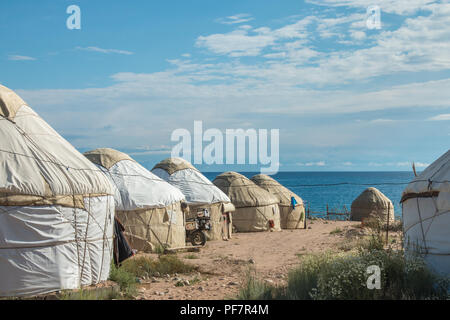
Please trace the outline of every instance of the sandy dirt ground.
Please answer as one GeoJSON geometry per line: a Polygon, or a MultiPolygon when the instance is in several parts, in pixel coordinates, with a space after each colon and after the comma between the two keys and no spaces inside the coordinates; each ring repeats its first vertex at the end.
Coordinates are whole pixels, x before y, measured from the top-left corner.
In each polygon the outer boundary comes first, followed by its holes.
{"type": "Polygon", "coordinates": [[[227,241],[211,241],[198,252],[177,253],[185,262],[199,266],[199,272],[188,275],[179,275],[146,279],[140,285],[138,299],[155,300],[171,299],[182,300],[225,299],[235,297],[250,270],[256,271],[257,276],[267,282],[274,285],[284,284],[288,271],[300,263],[299,255],[322,252],[327,250],[340,251],[345,243],[353,241],[365,233],[359,222],[341,221],[328,221],[320,220],[308,221],[307,229],[295,230],[283,230],[279,232],[242,233],[233,234],[233,239],[227,241]]]}

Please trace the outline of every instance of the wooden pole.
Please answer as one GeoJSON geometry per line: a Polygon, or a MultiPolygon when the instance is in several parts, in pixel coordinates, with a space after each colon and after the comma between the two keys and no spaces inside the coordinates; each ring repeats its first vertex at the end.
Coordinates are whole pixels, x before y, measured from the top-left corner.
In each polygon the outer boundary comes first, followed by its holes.
{"type": "Polygon", "coordinates": [[[390,213],[390,203],[388,203],[388,212],[387,216],[386,231],[386,244],[388,244],[389,227],[390,213]]]}
{"type": "Polygon", "coordinates": [[[308,215],[308,218],[311,218],[310,211],[310,204],[308,201],[308,207],[307,211],[308,215]]]}

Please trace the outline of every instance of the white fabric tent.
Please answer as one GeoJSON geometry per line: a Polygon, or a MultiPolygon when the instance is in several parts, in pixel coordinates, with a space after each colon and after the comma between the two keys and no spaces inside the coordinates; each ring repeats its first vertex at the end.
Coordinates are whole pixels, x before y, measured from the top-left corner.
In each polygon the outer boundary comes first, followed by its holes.
{"type": "Polygon", "coordinates": [[[84,155],[93,162],[110,177],[116,187],[115,199],[117,215],[126,229],[125,233],[130,240],[132,246],[140,250],[151,251],[154,245],[160,245],[170,247],[185,246],[185,231],[183,214],[181,210],[181,201],[185,201],[185,197],[181,191],[146,169],[127,155],[114,149],[101,148],[88,152],[84,155]],[[171,216],[164,221],[164,215],[171,216]]]}
{"type": "Polygon", "coordinates": [[[0,85],[0,296],[21,296],[41,294],[64,289],[75,289],[85,285],[96,284],[108,278],[112,256],[112,244],[114,211],[113,190],[108,178],[54,130],[18,96],[8,88],[0,85]]]}
{"type": "Polygon", "coordinates": [[[185,196],[188,204],[209,204],[221,202],[227,203],[231,202],[227,195],[226,195],[200,172],[185,160],[180,158],[170,158],[174,162],[180,162],[179,170],[175,171],[171,174],[166,170],[161,167],[156,166],[151,170],[154,174],[180,189],[185,196]]]}
{"type": "Polygon", "coordinates": [[[432,268],[438,272],[446,275],[450,275],[450,150],[430,165],[407,186],[403,192],[402,201],[402,210],[405,238],[405,244],[408,251],[418,251],[424,254],[427,262],[432,268]]]}
{"type": "Polygon", "coordinates": [[[157,164],[152,170],[154,174],[180,189],[185,196],[191,211],[191,218],[195,215],[196,210],[203,208],[208,210],[211,215],[211,229],[207,234],[208,240],[216,240],[221,238],[223,225],[222,212],[230,212],[234,211],[234,207],[227,195],[218,188],[197,169],[187,161],[181,158],[168,158],[157,164]]]}

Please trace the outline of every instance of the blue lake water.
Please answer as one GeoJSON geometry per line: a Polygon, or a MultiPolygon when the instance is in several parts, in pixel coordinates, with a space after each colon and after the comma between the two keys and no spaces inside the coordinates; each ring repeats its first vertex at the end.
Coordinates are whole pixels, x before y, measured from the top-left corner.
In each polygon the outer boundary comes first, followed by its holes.
{"type": "MultiPolygon", "coordinates": [[[[375,187],[388,197],[393,203],[396,217],[401,218],[401,208],[400,201],[403,190],[406,186],[414,177],[413,172],[280,172],[272,177],[285,186],[300,196],[305,201],[305,206],[310,206],[311,211],[326,211],[327,203],[330,209],[335,209],[342,213],[344,205],[349,210],[354,199],[367,188],[371,186],[375,187]]],[[[214,172],[205,172],[204,175],[212,181],[220,173],[214,172]]],[[[240,173],[250,178],[257,173],[252,172],[242,172],[240,173]]]]}

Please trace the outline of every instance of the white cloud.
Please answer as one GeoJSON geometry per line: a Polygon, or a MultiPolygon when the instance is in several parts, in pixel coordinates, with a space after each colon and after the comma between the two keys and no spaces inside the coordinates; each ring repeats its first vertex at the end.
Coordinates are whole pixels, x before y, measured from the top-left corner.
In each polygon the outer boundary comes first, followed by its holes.
{"type": "Polygon", "coordinates": [[[351,33],[351,37],[355,39],[356,40],[362,40],[366,38],[366,33],[362,31],[352,31],[351,33]]]}
{"type": "Polygon", "coordinates": [[[428,120],[433,121],[446,121],[450,120],[450,114],[439,114],[441,115],[437,115],[429,118],[428,120]]]}
{"type": "MultiPolygon", "coordinates": [[[[413,162],[404,161],[402,162],[395,162],[379,163],[371,162],[370,161],[369,166],[380,167],[408,167],[412,168],[412,164],[413,162]]],[[[428,163],[418,162],[414,162],[414,163],[417,169],[418,168],[428,167],[429,165],[428,163]]]]}
{"type": "Polygon", "coordinates": [[[273,36],[260,33],[253,35],[249,34],[248,30],[242,29],[238,29],[226,34],[215,34],[207,36],[199,36],[195,44],[199,47],[204,47],[216,54],[226,54],[233,57],[244,56],[255,56],[259,55],[262,49],[273,44],[275,40],[273,36]]]}
{"type": "Polygon", "coordinates": [[[103,53],[107,54],[111,53],[127,55],[131,55],[134,54],[133,52],[124,50],[112,49],[105,49],[93,46],[85,47],[79,47],[79,46],[75,48],[78,50],[89,51],[103,53]]]}
{"type": "MultiPolygon", "coordinates": [[[[448,109],[450,98],[450,79],[428,81],[383,87],[382,81],[368,82],[375,77],[406,72],[450,70],[449,45],[450,5],[428,6],[431,15],[409,19],[396,31],[382,31],[368,48],[345,51],[326,51],[311,45],[308,27],[317,20],[311,16],[277,29],[245,26],[228,33],[205,36],[197,38],[197,45],[217,55],[241,56],[250,55],[264,55],[262,62],[250,64],[234,59],[206,60],[194,63],[186,59],[170,60],[171,68],[160,72],[141,74],[126,72],[112,75],[115,84],[107,87],[70,90],[20,90],[20,94],[48,118],[51,124],[69,134],[85,133],[88,137],[77,140],[78,144],[85,147],[111,144],[115,147],[153,143],[167,143],[172,129],[190,127],[198,114],[208,126],[220,128],[246,120],[241,114],[270,113],[280,118],[284,115],[325,115],[405,108],[426,107],[448,109]],[[370,84],[365,89],[342,87],[342,83],[357,84],[365,81],[370,84]]],[[[285,128],[296,132],[288,140],[304,146],[325,148],[345,146],[366,145],[367,141],[389,141],[390,126],[381,131],[372,124],[394,123],[383,115],[379,115],[374,120],[357,123],[328,124],[296,129],[285,128]]],[[[339,21],[324,21],[323,32],[339,21]]],[[[264,115],[263,125],[269,128],[274,124],[264,115]]],[[[312,161],[301,165],[319,165],[326,162],[312,161]]],[[[326,159],[324,155],[310,156],[311,159],[326,159]]],[[[344,23],[356,23],[356,16],[344,23]]],[[[151,152],[159,150],[142,150],[151,152]]]]}
{"type": "Polygon", "coordinates": [[[251,15],[243,13],[244,14],[238,14],[230,16],[223,18],[216,19],[216,22],[224,24],[237,24],[247,22],[253,20],[253,18],[251,15]]]}
{"type": "Polygon", "coordinates": [[[129,152],[128,154],[131,156],[135,156],[152,155],[160,155],[171,154],[171,150],[150,150],[146,151],[141,151],[129,152]]]}
{"type": "Polygon", "coordinates": [[[252,28],[251,26],[242,26],[229,33],[221,34],[214,34],[206,36],[199,36],[196,42],[196,46],[203,47],[216,54],[229,55],[232,57],[247,56],[256,56],[260,54],[263,49],[276,44],[276,42],[282,39],[295,39],[307,37],[306,28],[314,19],[313,17],[307,17],[296,22],[274,30],[267,27],[252,28]]]}
{"type": "Polygon", "coordinates": [[[428,167],[430,164],[429,163],[415,162],[415,166],[418,167],[423,167],[421,168],[425,167],[428,167]]]}
{"type": "Polygon", "coordinates": [[[376,5],[380,6],[381,10],[385,12],[399,14],[401,15],[406,14],[411,14],[417,11],[425,6],[425,5],[436,2],[436,0],[378,0],[376,1],[370,0],[307,0],[305,1],[311,3],[318,5],[333,6],[343,6],[348,7],[361,8],[365,9],[372,5],[376,5]]]}
{"type": "Polygon", "coordinates": [[[317,23],[316,32],[329,34],[333,33],[337,25],[345,25],[348,37],[340,36],[336,43],[350,43],[364,41],[364,32],[360,29],[365,20],[360,13],[346,17],[323,19],[312,15],[280,28],[273,30],[267,27],[237,29],[229,33],[200,36],[196,42],[197,47],[205,48],[214,54],[225,55],[233,57],[262,55],[273,60],[270,64],[260,64],[256,67],[243,65],[234,65],[225,72],[251,77],[265,77],[282,82],[291,83],[292,86],[310,84],[322,86],[333,84],[345,84],[353,81],[368,80],[382,76],[408,72],[430,72],[450,69],[450,27],[450,4],[433,4],[422,7],[430,14],[406,19],[402,26],[393,31],[383,30],[367,42],[364,47],[350,50],[343,50],[320,51],[310,43],[315,32],[307,28],[317,23]]]}
{"type": "Polygon", "coordinates": [[[320,166],[318,167],[326,166],[326,165],[325,161],[319,161],[315,162],[299,163],[297,163],[297,166],[304,166],[308,167],[315,166],[320,166]]]}
{"type": "Polygon", "coordinates": [[[28,56],[16,55],[9,55],[8,58],[8,60],[15,61],[31,61],[36,60],[36,58],[28,56]]]}
{"type": "Polygon", "coordinates": [[[370,120],[370,123],[379,124],[387,124],[396,122],[395,120],[391,119],[385,119],[382,118],[378,119],[370,120]]]}

